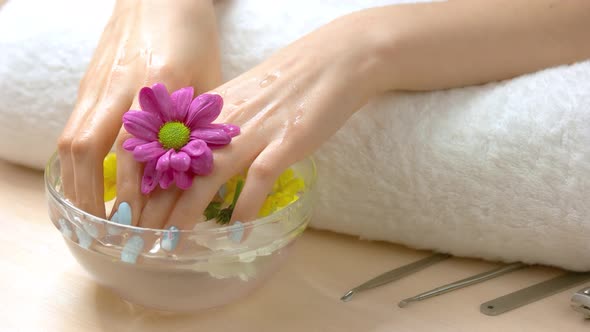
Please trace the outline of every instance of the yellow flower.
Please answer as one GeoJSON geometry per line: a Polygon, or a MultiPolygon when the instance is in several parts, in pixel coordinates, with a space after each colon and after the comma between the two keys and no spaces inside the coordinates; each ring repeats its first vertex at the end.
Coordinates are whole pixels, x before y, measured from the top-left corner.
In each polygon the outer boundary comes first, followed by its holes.
{"type": "Polygon", "coordinates": [[[245,183],[245,176],[241,174],[238,174],[234,176],[229,180],[228,180],[224,186],[225,188],[225,192],[221,194],[223,195],[224,205],[230,205],[233,201],[238,181],[243,181],[241,182],[245,183]]]}
{"type": "MultiPolygon", "coordinates": [[[[299,193],[304,189],[305,185],[303,179],[296,177],[294,171],[290,168],[283,172],[274,184],[272,191],[267,197],[262,207],[259,212],[259,217],[265,217],[283,208],[299,199],[299,193]]],[[[116,176],[117,162],[115,153],[109,153],[104,159],[103,163],[104,175],[104,198],[105,202],[110,201],[116,197],[116,176]]],[[[225,192],[221,194],[224,201],[224,205],[229,206],[233,201],[237,185],[239,181],[245,182],[248,173],[235,175],[224,186],[225,192]]]]}
{"type": "MultiPolygon", "coordinates": [[[[259,217],[264,217],[282,209],[283,208],[299,199],[299,192],[303,190],[305,186],[303,179],[296,177],[294,171],[290,168],[283,172],[274,184],[272,191],[267,197],[262,207],[259,212],[259,217]]],[[[224,197],[224,204],[229,205],[233,200],[235,193],[235,189],[238,181],[245,181],[245,176],[240,174],[231,178],[225,185],[226,191],[224,197]]]]}
{"type": "Polygon", "coordinates": [[[283,208],[299,199],[299,193],[304,189],[305,185],[304,181],[300,178],[296,177],[294,171],[290,168],[283,172],[273,186],[273,191],[268,196],[259,212],[259,216],[262,217],[269,215],[283,208]]]}
{"type": "Polygon", "coordinates": [[[116,197],[116,176],[117,162],[115,153],[111,152],[105,157],[103,161],[104,181],[104,201],[106,202],[110,201],[116,197]]]}

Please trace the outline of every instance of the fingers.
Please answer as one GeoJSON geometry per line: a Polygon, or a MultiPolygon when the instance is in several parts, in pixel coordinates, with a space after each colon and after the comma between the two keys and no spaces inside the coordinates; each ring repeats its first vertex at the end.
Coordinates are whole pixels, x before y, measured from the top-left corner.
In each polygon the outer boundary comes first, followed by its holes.
{"type": "MultiPolygon", "coordinates": [[[[114,142],[118,128],[114,129],[108,137],[102,137],[103,133],[87,134],[102,121],[106,121],[102,127],[107,126],[117,127],[112,122],[112,116],[105,120],[93,119],[102,110],[117,106],[117,101],[112,100],[112,94],[108,91],[119,87],[118,81],[112,79],[113,75],[110,64],[117,47],[117,43],[107,43],[101,41],[110,38],[110,33],[104,33],[100,43],[83,78],[80,83],[76,105],[58,142],[58,150],[60,158],[63,189],[65,197],[82,209],[100,216],[104,216],[103,200],[98,201],[99,192],[95,192],[90,188],[80,188],[75,179],[76,170],[87,185],[90,181],[92,185],[102,189],[102,173],[98,179],[98,173],[102,171],[102,160],[114,142]],[[87,172],[81,169],[85,166],[78,164],[91,165],[87,172]],[[80,191],[80,198],[75,191],[80,191]]],[[[129,104],[132,97],[127,97],[129,104]]]]}
{"type": "Polygon", "coordinates": [[[246,181],[233,212],[231,220],[232,223],[237,221],[244,222],[250,221],[256,219],[261,208],[267,196],[272,190],[274,183],[281,174],[290,164],[288,156],[282,152],[278,145],[271,145],[264,150],[255,160],[250,167],[248,173],[246,181]]]}
{"type": "Polygon", "coordinates": [[[248,140],[248,136],[238,136],[233,143],[219,150],[215,150],[214,155],[214,166],[213,171],[210,175],[202,177],[194,177],[192,187],[183,192],[180,196],[166,223],[166,228],[173,226],[183,229],[192,229],[199,220],[204,210],[211,201],[221,186],[232,176],[236,174],[247,166],[251,161],[249,156],[258,154],[258,151],[252,151],[252,147],[247,144],[248,140]]]}
{"type": "Polygon", "coordinates": [[[76,194],[74,174],[74,163],[72,153],[72,146],[74,141],[78,135],[79,128],[82,127],[88,116],[94,108],[97,101],[97,95],[94,93],[96,89],[90,89],[91,91],[85,89],[86,87],[81,85],[78,100],[72,113],[58,141],[58,150],[60,161],[62,188],[66,198],[75,203],[76,201],[76,194]]]}
{"type": "MultiPolygon", "coordinates": [[[[118,155],[122,156],[117,173],[118,203],[123,202],[130,204],[132,213],[131,224],[147,228],[162,228],[180,193],[178,189],[174,187],[167,188],[173,183],[159,177],[170,175],[167,173],[162,175],[159,170],[156,172],[157,165],[156,161],[149,161],[143,165],[133,158],[133,152],[125,150],[122,145],[126,139],[133,137],[123,130],[119,143],[118,155]],[[159,189],[160,185],[165,185],[165,190],[159,189]],[[150,192],[149,196],[145,196],[144,192],[150,192]]],[[[164,71],[148,74],[149,81],[165,82],[172,92],[186,84],[169,83],[187,81],[182,79],[157,79],[158,75],[172,75],[172,73],[164,71]]],[[[168,101],[174,106],[178,101],[173,93],[168,101]]],[[[134,109],[140,109],[138,97],[134,103],[134,109]]],[[[155,140],[153,144],[160,145],[155,140]]],[[[192,96],[187,98],[191,100],[192,96]]],[[[160,160],[159,156],[156,160],[160,160]]]]}
{"type": "Polygon", "coordinates": [[[146,198],[141,192],[141,187],[143,168],[133,157],[133,154],[123,148],[124,141],[132,136],[122,129],[117,141],[116,147],[117,161],[117,199],[115,205],[117,216],[113,220],[125,225],[138,225],[141,212],[144,206],[146,198]],[[124,213],[121,214],[120,212],[122,205],[124,208],[124,213]]]}
{"type": "Polygon", "coordinates": [[[161,189],[156,189],[150,196],[150,197],[142,211],[141,218],[141,226],[147,228],[154,228],[158,229],[163,227],[175,204],[182,192],[179,188],[171,187],[165,190],[161,189]]]}
{"type": "MultiPolygon", "coordinates": [[[[167,180],[155,185],[160,186],[163,182],[171,186],[165,189],[157,188],[151,193],[149,197],[143,200],[143,204],[140,202],[135,203],[142,205],[142,208],[138,207],[134,211],[133,223],[142,227],[160,229],[164,227],[176,203],[183,192],[167,180]]],[[[208,70],[204,70],[191,84],[169,84],[167,83],[186,81],[181,75],[172,75],[173,79],[157,80],[159,82],[167,82],[166,85],[170,93],[178,89],[183,88],[188,85],[192,85],[195,89],[195,94],[191,99],[195,97],[199,94],[218,84],[221,78],[220,70],[219,66],[212,65],[208,70]]],[[[149,75],[151,80],[163,75],[171,75],[172,73],[165,71],[160,72],[149,75]]],[[[123,189],[122,195],[129,197],[136,195],[131,188],[123,189]]],[[[125,186],[135,186],[136,189],[140,187],[140,183],[134,183],[128,182],[125,186]]],[[[177,102],[173,95],[171,96],[173,103],[177,102]]],[[[162,176],[167,176],[170,174],[165,174],[162,176]]],[[[197,217],[195,214],[195,223],[197,217]]],[[[124,153],[130,153],[126,151],[124,153]]]]}
{"type": "Polygon", "coordinates": [[[105,218],[104,201],[104,191],[103,160],[105,156],[112,147],[121,125],[121,114],[129,108],[133,95],[124,89],[113,87],[107,91],[103,98],[89,115],[82,127],[78,129],[77,135],[72,143],[71,151],[73,162],[77,206],[90,213],[105,218]]]}
{"type": "Polygon", "coordinates": [[[183,193],[178,199],[168,219],[164,228],[169,228],[173,226],[183,230],[192,229],[200,219],[199,217],[213,198],[220,187],[224,182],[221,177],[214,177],[209,176],[205,177],[197,177],[193,180],[193,184],[191,188],[183,193]]]}

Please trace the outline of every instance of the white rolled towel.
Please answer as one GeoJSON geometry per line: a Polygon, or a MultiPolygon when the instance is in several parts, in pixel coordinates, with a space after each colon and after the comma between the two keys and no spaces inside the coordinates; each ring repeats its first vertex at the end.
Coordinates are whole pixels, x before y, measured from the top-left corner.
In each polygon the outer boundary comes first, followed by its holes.
{"type": "MultiPolygon", "coordinates": [[[[438,250],[456,255],[497,260],[547,264],[577,270],[590,270],[590,65],[589,61],[550,69],[503,82],[438,92],[384,95],[367,105],[315,154],[319,169],[319,200],[312,226],[371,239],[390,241],[418,248],[438,250]]],[[[55,147],[55,142],[72,109],[78,84],[102,29],[110,13],[113,1],[9,0],[0,11],[0,158],[41,169],[55,147]]],[[[224,78],[229,80],[260,62],[277,49],[338,16],[358,9],[401,2],[397,1],[268,1],[216,1],[220,29],[224,78]]]]}

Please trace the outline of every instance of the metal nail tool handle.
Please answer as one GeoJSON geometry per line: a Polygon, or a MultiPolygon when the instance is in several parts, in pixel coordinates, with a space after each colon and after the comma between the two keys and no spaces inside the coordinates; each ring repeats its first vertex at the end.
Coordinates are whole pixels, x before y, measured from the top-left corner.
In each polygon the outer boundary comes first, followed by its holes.
{"type": "Polygon", "coordinates": [[[517,291],[484,303],[480,305],[480,310],[483,314],[493,316],[498,315],[555,294],[580,284],[590,279],[590,273],[582,273],[570,272],[517,291]]]}
{"type": "Polygon", "coordinates": [[[573,295],[570,302],[572,309],[581,313],[586,317],[584,318],[590,318],[590,287],[587,287],[580,290],[573,295]]]}
{"type": "Polygon", "coordinates": [[[400,279],[406,276],[416,272],[436,263],[451,257],[450,255],[442,254],[436,254],[420,260],[398,268],[384,273],[358,286],[353,288],[340,298],[343,301],[349,301],[355,293],[377,287],[400,279]]]}
{"type": "Polygon", "coordinates": [[[513,263],[488,271],[442,286],[433,289],[410,298],[400,301],[398,306],[402,308],[413,302],[420,301],[437,296],[459,289],[495,278],[513,271],[526,267],[528,265],[521,263],[513,263]]]}

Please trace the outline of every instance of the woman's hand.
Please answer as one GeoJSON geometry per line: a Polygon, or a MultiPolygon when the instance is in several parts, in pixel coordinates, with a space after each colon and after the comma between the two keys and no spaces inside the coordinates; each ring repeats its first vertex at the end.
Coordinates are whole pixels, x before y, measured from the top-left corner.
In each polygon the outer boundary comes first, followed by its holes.
{"type": "MultiPolygon", "coordinates": [[[[198,93],[206,91],[220,84],[220,66],[216,25],[213,6],[210,0],[119,0],[116,5],[112,16],[104,31],[89,67],[80,85],[76,106],[59,140],[59,151],[65,196],[83,210],[98,216],[105,217],[103,193],[103,159],[117,139],[116,149],[118,156],[117,184],[118,203],[126,202],[134,212],[134,218],[121,218],[120,222],[137,224],[139,214],[145,203],[145,198],[140,192],[142,169],[132,156],[121,148],[122,141],[129,136],[121,127],[123,114],[130,109],[139,109],[137,94],[141,87],[162,81],[170,90],[192,85],[198,93]]],[[[174,189],[165,194],[160,193],[153,196],[152,201],[168,200],[175,195],[174,189]]]]}
{"type": "Polygon", "coordinates": [[[224,98],[224,108],[217,121],[239,125],[242,133],[233,139],[231,144],[223,148],[214,150],[214,167],[211,175],[195,178],[192,187],[180,194],[177,200],[160,200],[158,204],[153,204],[151,196],[140,218],[140,226],[160,228],[173,226],[183,229],[192,228],[222,184],[235,174],[249,168],[245,185],[235,208],[232,220],[248,221],[257,217],[258,212],[277,177],[292,164],[310,154],[341,127],[349,117],[377,92],[372,83],[375,67],[371,39],[363,30],[363,25],[352,16],[339,19],[306,36],[282,50],[260,65],[213,91],[224,98]],[[147,210],[149,204],[155,207],[147,210]]]}

